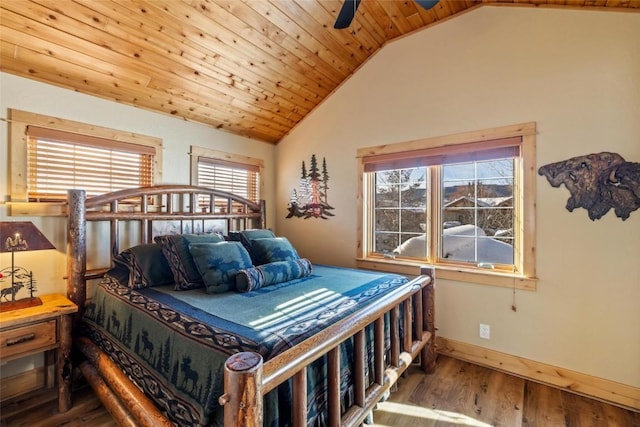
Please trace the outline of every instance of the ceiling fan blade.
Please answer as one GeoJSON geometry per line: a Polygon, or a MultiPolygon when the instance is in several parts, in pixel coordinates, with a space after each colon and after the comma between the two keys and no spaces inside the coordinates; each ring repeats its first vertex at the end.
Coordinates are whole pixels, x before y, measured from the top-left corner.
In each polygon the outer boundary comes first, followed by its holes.
{"type": "Polygon", "coordinates": [[[426,10],[428,10],[432,8],[437,4],[439,0],[415,0],[416,4],[417,3],[426,10]]]}
{"type": "Polygon", "coordinates": [[[334,25],[334,29],[343,29],[349,27],[354,17],[361,0],[345,0],[334,25]]]}

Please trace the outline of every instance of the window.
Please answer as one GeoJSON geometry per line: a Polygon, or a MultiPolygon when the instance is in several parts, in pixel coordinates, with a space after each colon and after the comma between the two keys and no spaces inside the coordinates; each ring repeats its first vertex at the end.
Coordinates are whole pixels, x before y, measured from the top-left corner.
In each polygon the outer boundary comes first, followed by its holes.
{"type": "Polygon", "coordinates": [[[362,202],[359,228],[361,232],[359,262],[361,267],[385,269],[418,263],[435,264],[440,277],[531,289],[534,285],[533,230],[534,170],[535,123],[491,130],[362,149],[358,153],[361,175],[362,202]]]}
{"type": "Polygon", "coordinates": [[[200,147],[191,146],[191,181],[193,185],[204,186],[233,193],[255,202],[259,202],[261,195],[261,174],[263,166],[262,160],[244,156],[240,156],[200,147]]]}
{"type": "Polygon", "coordinates": [[[11,187],[12,201],[46,202],[66,200],[68,189],[77,188],[86,190],[89,197],[96,195],[128,188],[153,185],[160,178],[162,143],[161,139],[40,115],[11,109],[11,187]]]}
{"type": "Polygon", "coordinates": [[[37,127],[29,126],[27,130],[28,140],[28,196],[30,201],[66,200],[68,189],[79,188],[86,190],[87,197],[124,189],[153,185],[153,162],[156,148],[141,145],[125,143],[37,127]]]}

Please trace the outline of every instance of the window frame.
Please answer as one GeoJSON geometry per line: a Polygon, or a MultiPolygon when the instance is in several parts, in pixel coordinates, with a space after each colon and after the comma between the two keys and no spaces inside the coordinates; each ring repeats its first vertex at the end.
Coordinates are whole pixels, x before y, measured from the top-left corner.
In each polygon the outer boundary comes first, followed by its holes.
{"type": "Polygon", "coordinates": [[[489,129],[357,149],[358,189],[357,248],[356,263],[358,267],[414,275],[416,265],[430,264],[435,267],[439,278],[505,287],[532,290],[536,289],[535,232],[536,169],[535,164],[536,122],[531,122],[489,129]],[[392,159],[396,156],[400,157],[426,150],[433,150],[439,152],[459,152],[464,144],[490,144],[494,141],[512,137],[520,138],[520,159],[521,165],[518,179],[520,185],[514,185],[514,207],[521,217],[514,226],[514,237],[517,241],[515,256],[522,270],[516,273],[486,269],[448,262],[440,264],[437,259],[438,245],[440,239],[441,185],[439,173],[428,173],[427,209],[426,228],[430,236],[438,236],[437,239],[428,239],[429,260],[396,259],[384,257],[380,254],[370,253],[372,233],[367,229],[373,225],[373,211],[365,209],[371,197],[372,186],[365,181],[367,164],[373,158],[392,159]]]}
{"type": "MultiPolygon", "coordinates": [[[[190,145],[190,181],[191,185],[198,185],[198,168],[199,158],[206,158],[215,161],[234,163],[240,165],[247,165],[249,170],[258,167],[258,200],[263,198],[264,164],[264,160],[248,156],[235,154],[198,146],[190,145]]],[[[254,201],[259,204],[260,200],[254,201]]]]}
{"type": "Polygon", "coordinates": [[[162,168],[163,140],[158,138],[74,121],[15,109],[9,109],[9,122],[10,170],[10,199],[12,210],[12,215],[54,215],[62,212],[60,207],[65,202],[39,202],[29,201],[28,190],[28,146],[29,142],[28,127],[31,126],[85,136],[89,139],[96,138],[110,140],[126,144],[133,144],[152,148],[155,152],[153,163],[153,182],[158,183],[162,181],[162,168]]]}

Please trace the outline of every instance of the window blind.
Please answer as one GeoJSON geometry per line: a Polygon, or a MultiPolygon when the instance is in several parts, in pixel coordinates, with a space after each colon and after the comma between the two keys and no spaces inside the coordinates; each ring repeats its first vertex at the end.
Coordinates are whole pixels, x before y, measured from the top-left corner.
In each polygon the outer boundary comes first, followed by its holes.
{"type": "Polygon", "coordinates": [[[259,167],[260,166],[204,157],[198,157],[197,180],[199,185],[229,192],[239,195],[249,200],[256,202],[260,201],[259,187],[260,189],[260,178],[259,167]]]}
{"type": "Polygon", "coordinates": [[[155,153],[155,147],[112,140],[33,126],[27,128],[28,144],[28,196],[31,201],[61,200],[66,198],[68,189],[77,188],[86,190],[88,196],[135,187],[148,186],[153,184],[153,164],[155,153]]]}

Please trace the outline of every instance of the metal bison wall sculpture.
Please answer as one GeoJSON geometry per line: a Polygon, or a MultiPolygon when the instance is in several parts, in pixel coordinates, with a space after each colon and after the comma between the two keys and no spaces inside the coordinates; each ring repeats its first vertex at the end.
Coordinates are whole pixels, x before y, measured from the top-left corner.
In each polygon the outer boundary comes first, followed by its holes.
{"type": "Polygon", "coordinates": [[[538,173],[546,178],[553,187],[558,187],[563,183],[571,195],[567,202],[566,207],[570,212],[577,208],[581,207],[587,210],[591,220],[599,219],[613,208],[617,216],[625,220],[629,217],[631,212],[640,208],[640,163],[628,162],[616,153],[603,152],[596,154],[574,157],[567,160],[546,165],[539,168],[538,173]]]}

